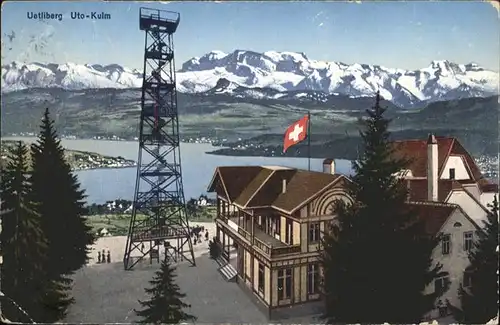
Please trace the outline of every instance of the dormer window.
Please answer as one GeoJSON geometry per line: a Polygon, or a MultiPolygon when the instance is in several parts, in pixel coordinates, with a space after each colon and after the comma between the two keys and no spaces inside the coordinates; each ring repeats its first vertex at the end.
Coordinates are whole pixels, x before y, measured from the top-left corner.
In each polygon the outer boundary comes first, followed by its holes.
{"type": "Polygon", "coordinates": [[[455,178],[455,168],[450,168],[449,171],[449,178],[450,180],[454,180],[455,178]]]}

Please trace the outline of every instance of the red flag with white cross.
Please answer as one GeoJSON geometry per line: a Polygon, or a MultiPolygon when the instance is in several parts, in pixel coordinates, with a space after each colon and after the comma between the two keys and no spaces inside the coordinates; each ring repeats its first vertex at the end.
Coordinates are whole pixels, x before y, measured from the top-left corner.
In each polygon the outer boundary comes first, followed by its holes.
{"type": "Polygon", "coordinates": [[[308,131],[308,122],[309,118],[307,114],[304,117],[297,121],[287,128],[284,138],[284,144],[283,153],[290,147],[306,139],[308,131]]]}

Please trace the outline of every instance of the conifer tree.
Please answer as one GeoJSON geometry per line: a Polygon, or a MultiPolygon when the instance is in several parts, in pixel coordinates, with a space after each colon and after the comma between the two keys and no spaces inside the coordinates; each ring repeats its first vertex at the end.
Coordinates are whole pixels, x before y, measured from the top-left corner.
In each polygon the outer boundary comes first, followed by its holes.
{"type": "Polygon", "coordinates": [[[459,295],[461,304],[460,308],[453,306],[451,309],[456,320],[464,324],[484,324],[497,315],[498,311],[498,306],[497,283],[498,277],[497,273],[499,262],[499,257],[496,249],[499,244],[498,211],[499,207],[496,195],[493,202],[490,206],[491,209],[486,221],[485,219],[483,229],[476,232],[478,239],[475,243],[475,249],[471,251],[469,258],[471,263],[466,274],[469,276],[470,286],[464,289],[463,282],[459,289],[459,295]]]}
{"type": "Polygon", "coordinates": [[[72,281],[71,279],[64,275],[55,276],[55,279],[50,280],[45,283],[43,289],[43,295],[41,298],[41,306],[40,313],[34,315],[39,322],[44,323],[54,323],[63,319],[66,315],[69,306],[74,303],[74,300],[69,293],[71,289],[72,281]]]}
{"type": "Polygon", "coordinates": [[[155,324],[177,324],[186,321],[195,321],[196,317],[186,313],[183,309],[191,307],[182,301],[185,296],[180,290],[179,286],[175,282],[176,275],[175,272],[175,267],[171,266],[169,262],[165,258],[162,262],[160,270],[156,272],[154,278],[149,282],[152,287],[144,290],[150,296],[150,300],[146,301],[138,301],[144,309],[135,312],[137,316],[141,317],[140,323],[155,324]]]}
{"type": "Polygon", "coordinates": [[[337,201],[335,206],[338,223],[334,223],[324,235],[322,263],[324,271],[322,285],[325,307],[323,316],[328,323],[415,323],[420,321],[426,313],[433,309],[437,298],[442,292],[424,294],[424,289],[438,276],[441,266],[432,264],[432,252],[440,239],[425,235],[423,224],[406,203],[407,193],[406,187],[395,175],[406,167],[409,162],[405,159],[397,159],[390,141],[389,120],[384,117],[385,108],[380,107],[380,95],[377,94],[375,106],[367,111],[368,117],[363,122],[364,129],[360,133],[364,146],[359,158],[352,163],[355,174],[347,190],[353,202],[337,201]]]}
{"type": "Polygon", "coordinates": [[[38,203],[38,210],[42,218],[42,227],[47,237],[49,246],[47,267],[54,281],[61,275],[68,275],[86,264],[90,247],[94,240],[93,233],[83,217],[85,212],[84,203],[84,191],[80,189],[80,185],[65,159],[64,150],[61,145],[54,127],[54,123],[50,117],[47,108],[43,117],[38,141],[31,146],[32,160],[32,174],[31,178],[32,188],[32,200],[38,203]]]}
{"type": "MultiPolygon", "coordinates": [[[[1,276],[1,286],[3,292],[33,319],[37,320],[35,316],[41,311],[41,298],[44,294],[43,289],[43,267],[47,247],[45,238],[40,226],[40,216],[36,211],[36,207],[28,200],[29,186],[27,172],[28,167],[27,162],[28,150],[20,141],[8,158],[7,166],[2,172],[0,195],[2,203],[2,230],[0,234],[2,248],[3,262],[1,276]]],[[[13,302],[2,306],[4,314],[10,321],[27,322],[26,317],[13,302]]]]}

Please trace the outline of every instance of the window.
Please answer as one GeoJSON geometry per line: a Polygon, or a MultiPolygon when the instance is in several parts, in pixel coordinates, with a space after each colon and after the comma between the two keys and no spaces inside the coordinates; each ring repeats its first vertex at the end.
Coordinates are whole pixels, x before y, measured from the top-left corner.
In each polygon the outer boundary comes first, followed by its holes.
{"type": "Polygon", "coordinates": [[[442,300],[438,300],[437,304],[436,308],[437,307],[439,313],[439,317],[446,317],[449,313],[448,305],[443,303],[443,301],[442,300]]]}
{"type": "Polygon", "coordinates": [[[264,265],[260,263],[259,262],[258,269],[258,288],[259,292],[263,293],[264,292],[265,280],[265,276],[264,265]]]}
{"type": "Polygon", "coordinates": [[[308,275],[307,282],[307,291],[309,295],[319,293],[319,268],[318,264],[309,264],[308,266],[307,277],[308,275]]]}
{"type": "Polygon", "coordinates": [[[446,272],[442,272],[438,278],[436,278],[434,282],[435,292],[439,292],[443,293],[446,288],[448,283],[449,283],[449,274],[446,272]]]}
{"type": "Polygon", "coordinates": [[[293,221],[291,220],[286,220],[285,238],[285,242],[290,245],[293,244],[293,221]]]}
{"type": "Polygon", "coordinates": [[[264,225],[263,227],[264,222],[263,221],[263,217],[259,215],[257,219],[257,228],[261,230],[264,230],[264,225]]]}
{"type": "Polygon", "coordinates": [[[309,235],[308,240],[309,238],[309,243],[314,243],[319,241],[320,239],[320,226],[319,222],[314,222],[316,223],[311,223],[309,226],[309,235]]]}
{"type": "Polygon", "coordinates": [[[272,229],[272,221],[270,217],[266,217],[265,220],[265,230],[267,234],[273,234],[272,229]]]}
{"type": "Polygon", "coordinates": [[[469,232],[464,232],[464,250],[468,252],[472,250],[473,246],[473,232],[471,231],[467,231],[469,232]]]}
{"type": "Polygon", "coordinates": [[[442,238],[442,254],[444,255],[448,255],[450,254],[451,236],[448,234],[444,234],[442,238]]]}
{"type": "Polygon", "coordinates": [[[269,228],[267,233],[274,237],[277,231],[276,231],[277,229],[276,218],[272,217],[270,220],[269,228]]]}
{"type": "Polygon", "coordinates": [[[289,299],[291,299],[292,287],[292,269],[280,269],[282,270],[278,270],[278,299],[279,301],[289,299]]]}
{"type": "Polygon", "coordinates": [[[464,272],[463,279],[462,283],[463,287],[467,288],[471,286],[472,280],[472,274],[471,270],[466,269],[464,272]]]}
{"type": "Polygon", "coordinates": [[[454,180],[455,178],[455,168],[450,168],[449,171],[449,178],[450,180],[454,180]]]}

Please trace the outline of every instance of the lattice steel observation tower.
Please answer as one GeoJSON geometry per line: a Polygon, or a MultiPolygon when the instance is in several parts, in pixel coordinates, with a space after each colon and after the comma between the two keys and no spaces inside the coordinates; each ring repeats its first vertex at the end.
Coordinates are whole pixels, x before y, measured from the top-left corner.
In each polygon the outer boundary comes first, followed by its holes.
{"type": "Polygon", "coordinates": [[[133,208],[123,262],[125,270],[130,270],[140,261],[149,256],[150,264],[154,260],[159,262],[164,250],[165,257],[177,262],[188,261],[194,266],[195,261],[184,197],[181,167],[179,128],[177,102],[173,36],[181,19],[179,13],[154,9],[140,8],[140,30],[145,31],[144,67],[141,103],[140,128],[137,174],[133,208]]]}

